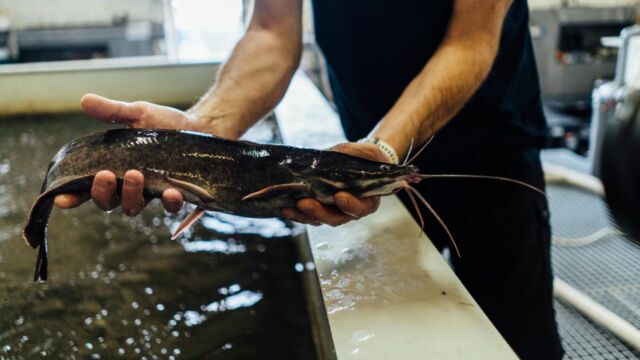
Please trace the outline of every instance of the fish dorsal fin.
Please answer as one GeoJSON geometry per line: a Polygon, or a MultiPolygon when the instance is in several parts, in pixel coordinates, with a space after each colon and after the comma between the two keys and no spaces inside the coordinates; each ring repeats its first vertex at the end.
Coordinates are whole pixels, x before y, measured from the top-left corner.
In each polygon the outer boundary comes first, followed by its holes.
{"type": "Polygon", "coordinates": [[[310,185],[303,183],[286,183],[284,184],[279,184],[266,187],[260,190],[247,195],[242,198],[243,201],[250,200],[265,200],[294,192],[310,192],[310,185]]]}
{"type": "Polygon", "coordinates": [[[200,208],[196,208],[193,212],[188,215],[185,218],[172,235],[171,239],[174,240],[183,232],[189,228],[192,225],[204,214],[204,210],[200,208]]]}
{"type": "Polygon", "coordinates": [[[208,202],[213,201],[215,197],[209,191],[197,185],[190,182],[173,178],[167,176],[166,179],[170,184],[176,187],[189,192],[195,195],[199,198],[208,202]]]}

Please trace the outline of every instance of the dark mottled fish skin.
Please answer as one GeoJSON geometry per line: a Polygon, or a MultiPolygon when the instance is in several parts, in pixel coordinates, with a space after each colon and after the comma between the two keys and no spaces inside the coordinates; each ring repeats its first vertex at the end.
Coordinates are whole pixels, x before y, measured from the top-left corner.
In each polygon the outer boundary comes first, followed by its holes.
{"type": "Polygon", "coordinates": [[[419,172],[414,166],[395,165],[370,161],[335,152],[226,140],[205,134],[181,131],[146,129],[117,129],[92,134],[72,140],[60,150],[52,160],[39,197],[30,212],[23,234],[26,241],[33,248],[40,247],[34,280],[47,280],[47,224],[55,196],[64,193],[89,193],[93,178],[99,170],[108,169],[116,173],[119,184],[126,170],[137,169],[145,175],[145,196],[150,197],[161,197],[162,192],[169,187],[178,188],[185,200],[203,209],[218,211],[249,217],[278,217],[283,207],[293,207],[298,199],[306,197],[314,198],[327,205],[333,204],[333,194],[344,189],[358,196],[388,195],[395,192],[405,184],[405,179],[419,172]],[[270,190],[243,200],[246,196],[264,189],[270,190]]]}

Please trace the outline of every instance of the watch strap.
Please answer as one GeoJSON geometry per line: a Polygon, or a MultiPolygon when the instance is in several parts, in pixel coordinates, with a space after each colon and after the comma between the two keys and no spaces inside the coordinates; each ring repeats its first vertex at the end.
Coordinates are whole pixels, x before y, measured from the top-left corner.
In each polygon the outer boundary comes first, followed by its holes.
{"type": "Polygon", "coordinates": [[[377,146],[387,157],[389,162],[395,164],[399,164],[399,158],[396,150],[389,144],[383,140],[377,137],[370,137],[372,138],[367,138],[361,141],[367,143],[371,143],[377,146]]]}

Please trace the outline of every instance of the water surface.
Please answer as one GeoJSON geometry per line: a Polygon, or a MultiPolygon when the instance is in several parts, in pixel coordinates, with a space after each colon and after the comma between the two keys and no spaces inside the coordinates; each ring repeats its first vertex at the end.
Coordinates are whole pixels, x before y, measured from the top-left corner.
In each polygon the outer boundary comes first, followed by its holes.
{"type": "Polygon", "coordinates": [[[73,138],[105,127],[96,121],[76,115],[70,116],[1,119],[3,128],[0,134],[0,358],[147,358],[211,358],[215,359],[300,358],[316,358],[304,296],[302,274],[308,268],[299,263],[294,231],[288,224],[278,219],[256,220],[211,213],[176,241],[170,240],[170,232],[186,214],[184,210],[178,217],[166,214],[158,203],[151,204],[139,217],[128,218],[118,210],[106,215],[89,202],[80,208],[64,211],[54,208],[49,227],[49,281],[43,284],[31,282],[37,253],[25,244],[20,235],[28,210],[37,196],[50,159],[60,147],[73,138]]]}

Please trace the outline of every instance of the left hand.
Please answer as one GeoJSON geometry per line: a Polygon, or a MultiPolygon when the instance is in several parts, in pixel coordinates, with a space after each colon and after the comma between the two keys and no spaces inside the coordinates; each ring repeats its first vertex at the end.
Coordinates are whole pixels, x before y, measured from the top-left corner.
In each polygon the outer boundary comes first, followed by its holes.
{"type": "MultiPolygon", "coordinates": [[[[81,106],[85,113],[101,121],[116,124],[123,124],[130,128],[155,128],[205,131],[202,121],[186,113],[176,109],[145,102],[127,102],[117,101],[93,94],[85,94],[81,100],[81,106]]],[[[62,209],[77,207],[91,198],[100,209],[107,211],[121,205],[124,213],[131,216],[138,214],[145,207],[146,202],[143,197],[144,177],[141,172],[134,170],[127,171],[124,176],[120,203],[118,203],[116,193],[116,175],[106,168],[95,175],[90,194],[81,195],[73,194],[61,194],[55,197],[55,204],[62,209]]],[[[162,201],[166,210],[172,212],[178,212],[182,206],[183,201],[181,193],[175,189],[169,188],[162,193],[162,201]]]]}
{"type": "MultiPolygon", "coordinates": [[[[327,224],[333,226],[338,226],[346,223],[352,220],[361,218],[374,212],[379,208],[379,196],[373,197],[359,198],[347,192],[342,191],[335,194],[334,198],[336,206],[325,206],[316,200],[309,198],[302,199],[297,202],[297,208],[284,208],[282,211],[283,216],[302,223],[313,225],[327,224]]],[[[388,160],[386,156],[376,145],[368,143],[343,143],[328,149],[354,156],[376,161],[387,162],[388,160]]]]}

